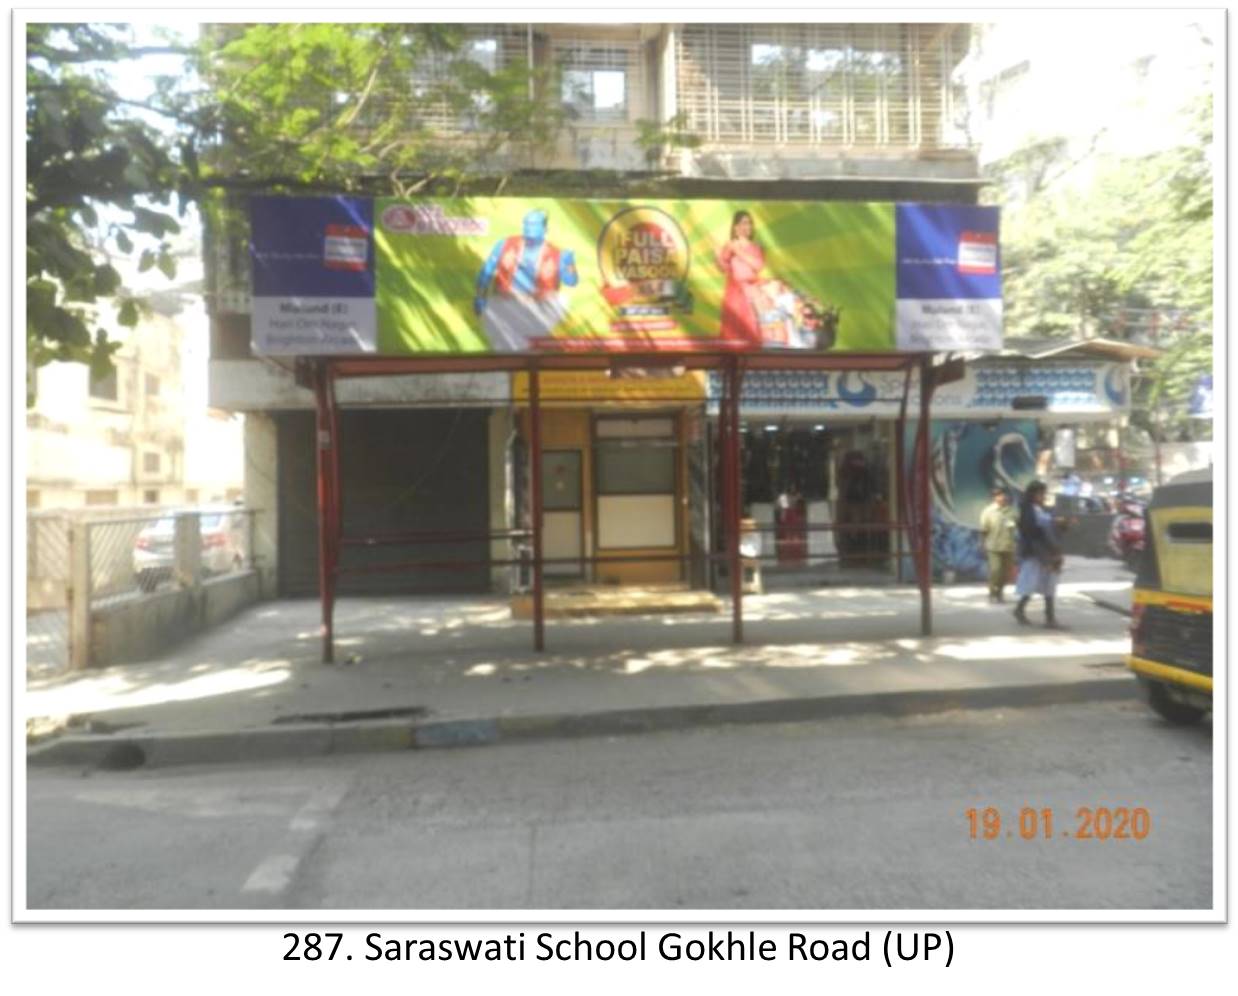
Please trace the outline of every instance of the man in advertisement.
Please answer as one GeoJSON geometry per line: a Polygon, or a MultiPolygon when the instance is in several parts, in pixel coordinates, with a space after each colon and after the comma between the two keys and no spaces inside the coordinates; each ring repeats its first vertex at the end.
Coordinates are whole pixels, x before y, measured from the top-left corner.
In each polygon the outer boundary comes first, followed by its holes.
{"type": "Polygon", "coordinates": [[[534,208],[524,216],[521,235],[508,237],[496,243],[478,276],[473,310],[482,320],[491,348],[497,352],[524,352],[533,350],[533,340],[549,334],[566,316],[566,303],[560,288],[576,286],[579,278],[572,250],[562,250],[547,239],[548,217],[544,210],[534,208]]]}

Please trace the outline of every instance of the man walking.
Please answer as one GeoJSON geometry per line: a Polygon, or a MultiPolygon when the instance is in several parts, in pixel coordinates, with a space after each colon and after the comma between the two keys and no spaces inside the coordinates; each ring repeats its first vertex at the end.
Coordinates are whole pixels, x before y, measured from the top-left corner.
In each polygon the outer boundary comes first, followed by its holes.
{"type": "Polygon", "coordinates": [[[982,544],[987,556],[989,573],[989,602],[999,603],[1004,601],[1003,590],[1013,569],[1017,523],[1017,515],[1010,503],[1008,494],[1002,488],[995,488],[992,492],[992,501],[982,512],[980,522],[982,544]]]}

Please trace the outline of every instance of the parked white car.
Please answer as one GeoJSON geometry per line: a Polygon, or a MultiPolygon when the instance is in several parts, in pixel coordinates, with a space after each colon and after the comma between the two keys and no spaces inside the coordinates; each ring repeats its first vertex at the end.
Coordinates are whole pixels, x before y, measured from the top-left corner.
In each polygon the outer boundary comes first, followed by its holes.
{"type": "MultiPolygon", "coordinates": [[[[227,573],[244,566],[244,514],[234,510],[205,509],[195,513],[200,516],[201,554],[203,573],[209,575],[227,573]]],[[[177,516],[194,512],[169,514],[144,527],[136,539],[133,552],[134,574],[140,589],[145,592],[153,591],[162,583],[172,579],[175,560],[175,525],[177,516]]]]}

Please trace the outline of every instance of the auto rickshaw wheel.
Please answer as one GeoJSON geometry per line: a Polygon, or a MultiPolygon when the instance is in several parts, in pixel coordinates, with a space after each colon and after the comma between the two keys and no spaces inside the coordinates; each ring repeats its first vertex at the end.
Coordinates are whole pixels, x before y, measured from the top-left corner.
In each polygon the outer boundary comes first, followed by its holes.
{"type": "Polygon", "coordinates": [[[1178,725],[1189,725],[1199,722],[1207,710],[1177,701],[1171,697],[1165,685],[1159,682],[1146,681],[1148,703],[1155,712],[1168,722],[1178,725]]]}

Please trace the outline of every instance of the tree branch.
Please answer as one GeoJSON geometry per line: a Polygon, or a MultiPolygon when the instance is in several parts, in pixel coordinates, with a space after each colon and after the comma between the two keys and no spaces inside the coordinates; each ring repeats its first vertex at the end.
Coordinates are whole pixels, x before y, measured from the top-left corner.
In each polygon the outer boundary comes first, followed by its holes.
{"type": "Polygon", "coordinates": [[[28,93],[81,90],[85,90],[103,102],[140,108],[182,123],[196,126],[198,122],[196,118],[168,108],[159,106],[146,101],[140,101],[122,98],[118,94],[101,91],[82,80],[75,80],[71,83],[39,84],[28,87],[28,93]]]}
{"type": "MultiPolygon", "coordinates": [[[[42,58],[50,62],[77,64],[95,62],[119,62],[122,56],[86,51],[74,51],[53,46],[47,46],[42,50],[31,51],[31,57],[42,58]]],[[[142,47],[124,47],[124,59],[149,55],[165,55],[169,54],[190,55],[194,53],[195,49],[176,46],[146,46],[142,47]]]]}

